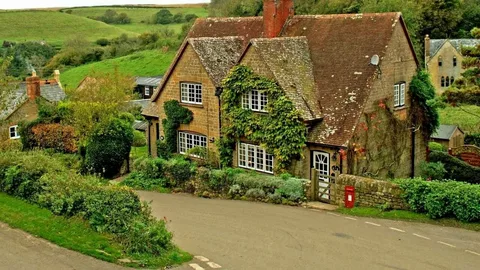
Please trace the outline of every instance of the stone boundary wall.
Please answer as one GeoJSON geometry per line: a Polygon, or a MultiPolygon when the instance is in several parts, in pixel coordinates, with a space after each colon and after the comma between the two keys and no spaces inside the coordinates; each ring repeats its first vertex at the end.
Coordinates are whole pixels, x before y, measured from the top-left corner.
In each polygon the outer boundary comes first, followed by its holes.
{"type": "Polygon", "coordinates": [[[343,206],[345,205],[344,198],[345,200],[345,186],[355,186],[355,206],[375,207],[389,203],[390,208],[408,210],[408,206],[401,197],[402,191],[398,185],[387,181],[383,181],[351,175],[341,174],[336,179],[335,186],[336,204],[343,206]]]}
{"type": "Polygon", "coordinates": [[[469,164],[473,166],[480,167],[480,148],[474,145],[464,145],[464,146],[456,148],[449,149],[449,154],[453,156],[457,157],[469,164]]]}

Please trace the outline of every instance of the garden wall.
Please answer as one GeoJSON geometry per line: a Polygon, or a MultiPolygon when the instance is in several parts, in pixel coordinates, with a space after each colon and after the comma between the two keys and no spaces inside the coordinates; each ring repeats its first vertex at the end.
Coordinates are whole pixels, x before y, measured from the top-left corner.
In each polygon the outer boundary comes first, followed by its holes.
{"type": "Polygon", "coordinates": [[[389,208],[396,209],[402,209],[409,210],[408,206],[401,197],[402,191],[398,185],[390,182],[377,180],[351,175],[341,174],[336,179],[335,191],[336,197],[336,204],[344,205],[345,193],[345,186],[355,186],[355,206],[375,207],[389,203],[389,208]]]}

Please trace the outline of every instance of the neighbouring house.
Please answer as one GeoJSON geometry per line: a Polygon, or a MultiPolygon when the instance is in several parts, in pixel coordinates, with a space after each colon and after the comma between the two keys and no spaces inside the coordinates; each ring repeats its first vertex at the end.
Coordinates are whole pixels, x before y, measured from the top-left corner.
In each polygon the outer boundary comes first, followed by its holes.
{"type": "Polygon", "coordinates": [[[445,149],[449,149],[456,148],[460,147],[464,145],[465,134],[464,133],[458,126],[454,125],[440,125],[436,132],[431,136],[431,141],[439,143],[444,146],[445,149]]]}
{"type": "MultiPolygon", "coordinates": [[[[276,81],[300,113],[308,134],[302,157],[292,161],[289,172],[300,177],[311,179],[315,169],[322,175],[335,175],[343,173],[381,177],[405,177],[417,174],[417,169],[426,156],[427,141],[419,130],[411,127],[411,101],[408,90],[410,81],[417,71],[418,62],[401,13],[322,15],[294,15],[293,0],[265,0],[263,17],[233,18],[205,18],[197,19],[146,109],[142,113],[148,121],[147,136],[150,154],[156,156],[156,142],[165,138],[162,122],[166,117],[163,105],[166,101],[175,100],[193,112],[193,120],[188,124],[182,124],[178,129],[177,151],[184,154],[188,149],[198,146],[217,151],[216,142],[222,135],[221,106],[222,81],[237,63],[251,68],[256,74],[276,81]]],[[[265,151],[259,144],[240,139],[236,144],[233,155],[233,165],[269,174],[274,172],[275,156],[265,151]]],[[[266,94],[257,88],[241,98],[243,108],[262,114],[268,102],[272,102],[266,94]]],[[[319,177],[321,181],[330,181],[326,177],[319,177]]]]}
{"type": "Polygon", "coordinates": [[[442,94],[456,79],[461,77],[461,74],[465,71],[462,66],[463,57],[462,54],[462,47],[473,47],[480,44],[480,39],[430,39],[428,35],[425,38],[425,67],[430,74],[432,79],[432,82],[438,94],[442,94]]]}
{"type": "Polygon", "coordinates": [[[12,95],[7,103],[6,110],[0,112],[0,141],[19,139],[20,138],[18,126],[18,123],[22,121],[30,121],[35,120],[38,116],[38,107],[36,99],[40,98],[52,103],[62,101],[65,97],[65,93],[59,84],[58,84],[56,79],[50,80],[41,80],[34,72],[32,76],[27,78],[25,82],[20,83],[12,95]]]}
{"type": "Polygon", "coordinates": [[[161,76],[157,76],[153,77],[136,77],[136,86],[134,92],[138,94],[141,100],[142,99],[150,99],[153,94],[157,89],[163,77],[161,76]]]}

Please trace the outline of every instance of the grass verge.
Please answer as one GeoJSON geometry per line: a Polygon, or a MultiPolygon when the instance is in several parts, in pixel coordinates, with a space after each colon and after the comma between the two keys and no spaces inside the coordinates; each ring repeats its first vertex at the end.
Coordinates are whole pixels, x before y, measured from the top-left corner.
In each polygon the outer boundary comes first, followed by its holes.
{"type": "Polygon", "coordinates": [[[41,208],[0,192],[0,204],[3,208],[0,212],[0,220],[11,227],[20,229],[31,234],[45,239],[62,247],[69,249],[109,262],[117,263],[118,259],[127,258],[131,259],[132,263],[128,263],[127,266],[136,267],[160,267],[172,265],[181,264],[192,259],[191,255],[176,248],[169,251],[162,256],[140,255],[125,255],[120,244],[116,243],[112,235],[97,232],[91,229],[86,222],[78,218],[67,218],[53,215],[49,210],[41,208]]]}
{"type": "Polygon", "coordinates": [[[430,219],[427,215],[404,210],[399,210],[383,211],[379,209],[375,208],[364,207],[344,208],[340,207],[337,211],[343,214],[362,217],[368,217],[386,219],[406,221],[425,223],[442,226],[462,228],[467,230],[480,231],[480,223],[464,223],[452,218],[435,219],[430,219]]]}

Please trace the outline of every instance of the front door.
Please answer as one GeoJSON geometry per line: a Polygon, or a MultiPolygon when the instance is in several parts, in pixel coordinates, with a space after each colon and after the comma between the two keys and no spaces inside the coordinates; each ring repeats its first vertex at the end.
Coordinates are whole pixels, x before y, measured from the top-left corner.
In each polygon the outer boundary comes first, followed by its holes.
{"type": "Polygon", "coordinates": [[[330,198],[330,190],[329,186],[330,178],[325,176],[330,176],[329,163],[329,154],[324,152],[314,151],[313,154],[313,166],[318,172],[318,181],[319,193],[320,199],[324,199],[329,200],[330,198]]]}

